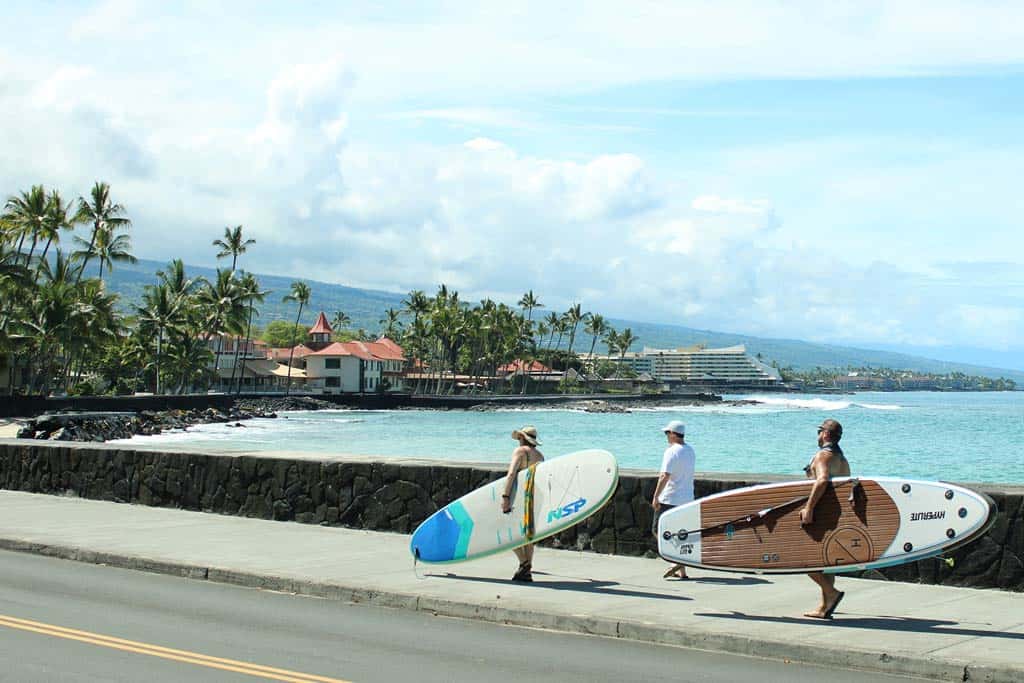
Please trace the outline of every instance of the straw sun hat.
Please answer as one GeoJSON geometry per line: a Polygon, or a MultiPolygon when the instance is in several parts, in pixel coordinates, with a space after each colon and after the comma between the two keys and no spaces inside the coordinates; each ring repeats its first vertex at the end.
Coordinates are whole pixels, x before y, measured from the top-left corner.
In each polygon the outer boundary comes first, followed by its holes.
{"type": "Polygon", "coordinates": [[[512,438],[519,439],[521,438],[531,445],[536,446],[541,444],[537,437],[537,429],[533,426],[525,426],[520,429],[512,431],[512,438]]]}

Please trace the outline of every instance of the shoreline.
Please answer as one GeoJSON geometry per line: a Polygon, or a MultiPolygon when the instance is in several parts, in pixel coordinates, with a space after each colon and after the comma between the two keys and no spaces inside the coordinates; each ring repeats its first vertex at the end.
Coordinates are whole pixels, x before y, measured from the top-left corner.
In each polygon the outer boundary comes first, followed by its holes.
{"type": "Polygon", "coordinates": [[[163,410],[131,409],[131,403],[118,410],[81,410],[67,409],[61,412],[44,412],[26,418],[2,418],[0,437],[81,442],[101,442],[187,430],[194,425],[220,423],[244,429],[243,422],[255,418],[278,418],[278,413],[326,410],[456,410],[470,412],[487,412],[512,407],[534,408],[551,407],[595,413],[628,413],[632,409],[667,403],[675,405],[746,405],[758,403],[751,400],[725,401],[715,394],[672,394],[668,395],[622,395],[597,398],[593,395],[478,397],[453,397],[445,396],[409,397],[409,403],[384,406],[361,406],[307,395],[291,396],[232,397],[221,395],[210,395],[207,402],[219,404],[185,409],[171,408],[163,410]]]}

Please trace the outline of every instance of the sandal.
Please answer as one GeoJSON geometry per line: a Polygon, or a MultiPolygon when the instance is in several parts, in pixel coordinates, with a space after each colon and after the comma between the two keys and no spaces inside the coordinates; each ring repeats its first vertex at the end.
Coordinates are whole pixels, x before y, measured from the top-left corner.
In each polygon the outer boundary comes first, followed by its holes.
{"type": "Polygon", "coordinates": [[[682,580],[688,578],[685,573],[685,566],[681,564],[677,564],[672,566],[663,574],[663,578],[667,578],[676,577],[682,580]]]}
{"type": "Polygon", "coordinates": [[[513,581],[524,582],[532,582],[532,564],[529,562],[522,562],[517,571],[512,578],[513,581]]]}

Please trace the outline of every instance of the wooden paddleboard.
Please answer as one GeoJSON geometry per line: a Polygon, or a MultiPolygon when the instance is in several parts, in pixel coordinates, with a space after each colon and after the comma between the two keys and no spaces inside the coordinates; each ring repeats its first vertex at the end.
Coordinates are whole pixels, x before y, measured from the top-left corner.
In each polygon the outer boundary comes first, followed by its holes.
{"type": "Polygon", "coordinates": [[[528,539],[524,516],[525,470],[519,473],[512,498],[512,513],[502,513],[500,506],[506,480],[504,476],[469,493],[439,510],[417,527],[411,539],[410,550],[419,561],[431,563],[448,563],[465,561],[516,548],[546,538],[578,523],[601,509],[613,495],[618,479],[617,459],[609,452],[602,450],[585,450],[545,460],[536,467],[533,497],[534,534],[528,539]]]}
{"type": "Polygon", "coordinates": [[[838,573],[890,566],[932,557],[977,538],[991,526],[995,516],[995,505],[988,496],[954,484],[881,477],[835,478],[815,508],[813,524],[801,526],[800,513],[813,484],[811,480],[747,487],[705,497],[666,512],[658,522],[659,553],[666,559],[695,567],[753,573],[803,573],[811,571],[838,573]]]}

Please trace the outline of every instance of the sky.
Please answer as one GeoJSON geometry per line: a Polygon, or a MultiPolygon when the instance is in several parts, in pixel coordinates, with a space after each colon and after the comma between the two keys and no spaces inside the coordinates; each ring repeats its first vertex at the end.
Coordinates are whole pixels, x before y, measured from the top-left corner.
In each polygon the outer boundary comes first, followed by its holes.
{"type": "Polygon", "coordinates": [[[235,224],[256,241],[240,263],[246,270],[399,292],[447,285],[467,301],[490,297],[513,304],[529,289],[556,311],[574,303],[611,317],[809,341],[913,351],[922,355],[1024,369],[1024,4],[1009,2],[583,2],[233,3],[37,2],[6,3],[7,32],[0,46],[0,190],[6,197],[40,183],[75,198],[101,179],[132,218],[132,249],[138,257],[216,266],[214,239],[235,224]]]}

